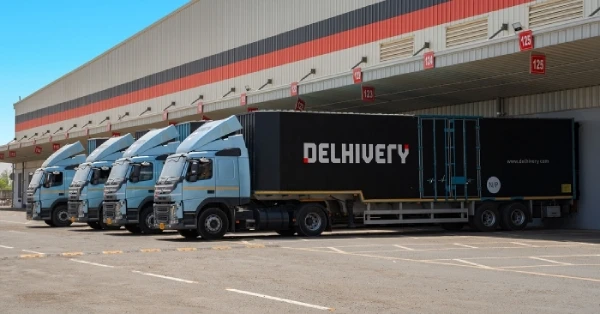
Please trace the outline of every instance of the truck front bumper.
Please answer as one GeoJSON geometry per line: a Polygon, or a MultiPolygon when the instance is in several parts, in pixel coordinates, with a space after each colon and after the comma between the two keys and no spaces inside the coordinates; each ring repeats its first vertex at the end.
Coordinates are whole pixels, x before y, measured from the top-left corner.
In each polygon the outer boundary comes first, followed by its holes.
{"type": "Polygon", "coordinates": [[[126,210],[126,201],[113,201],[109,202],[105,201],[103,204],[103,217],[101,217],[103,222],[110,226],[121,226],[139,223],[138,210],[126,210]]]}
{"type": "Polygon", "coordinates": [[[28,203],[26,207],[26,220],[31,220],[38,221],[47,220],[51,219],[51,212],[49,208],[45,209],[41,208],[41,203],[36,201],[37,202],[28,203]]]}
{"type": "Polygon", "coordinates": [[[188,229],[191,227],[184,225],[184,220],[177,217],[178,208],[175,204],[171,203],[157,204],[155,202],[154,207],[154,228],[161,230],[179,230],[188,229]]]}
{"type": "Polygon", "coordinates": [[[68,202],[68,209],[69,219],[73,222],[78,222],[82,223],[95,222],[100,221],[101,217],[99,217],[99,208],[90,208],[86,206],[86,202],[82,201],[76,202],[68,202]]]}

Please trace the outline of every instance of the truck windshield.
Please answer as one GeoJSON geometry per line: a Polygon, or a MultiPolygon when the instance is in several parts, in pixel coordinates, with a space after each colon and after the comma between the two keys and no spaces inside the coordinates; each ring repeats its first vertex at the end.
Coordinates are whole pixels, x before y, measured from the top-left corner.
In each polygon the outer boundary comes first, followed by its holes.
{"type": "Polygon", "coordinates": [[[42,169],[37,169],[34,173],[28,187],[35,188],[39,187],[42,182],[41,182],[44,175],[44,173],[42,169]]]}
{"type": "Polygon", "coordinates": [[[88,176],[91,168],[91,166],[88,162],[83,164],[79,165],[77,170],[73,178],[72,182],[74,183],[78,183],[85,182],[88,180],[88,176]]]}
{"type": "Polygon", "coordinates": [[[165,183],[169,181],[178,179],[181,177],[183,169],[186,163],[186,157],[179,155],[177,156],[172,156],[167,158],[159,179],[157,183],[165,183]]]}
{"type": "Polygon", "coordinates": [[[109,176],[106,182],[106,185],[115,185],[123,181],[127,174],[130,165],[130,161],[126,160],[119,160],[114,163],[114,164],[111,171],[109,176]]]}

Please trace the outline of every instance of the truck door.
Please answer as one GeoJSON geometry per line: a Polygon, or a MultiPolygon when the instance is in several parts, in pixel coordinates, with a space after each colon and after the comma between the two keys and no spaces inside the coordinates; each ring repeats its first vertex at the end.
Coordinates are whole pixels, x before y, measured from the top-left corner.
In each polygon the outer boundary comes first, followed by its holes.
{"type": "Polygon", "coordinates": [[[479,151],[478,118],[453,118],[441,117],[439,118],[421,118],[420,123],[421,134],[420,138],[421,154],[422,158],[421,163],[422,169],[421,174],[422,198],[445,199],[460,199],[479,198],[479,151]]]}
{"type": "Polygon", "coordinates": [[[49,210],[55,200],[65,197],[64,181],[64,173],[61,171],[49,171],[45,172],[40,196],[42,211],[42,217],[49,217],[50,215],[49,210]]]}
{"type": "Polygon", "coordinates": [[[132,165],[129,181],[126,188],[127,202],[127,213],[128,217],[132,216],[137,216],[139,207],[144,199],[153,194],[154,190],[155,180],[154,170],[155,164],[147,161],[141,163],[132,165]]]}
{"type": "Polygon", "coordinates": [[[207,198],[216,198],[216,180],[214,162],[214,158],[201,158],[199,159],[193,159],[189,161],[186,171],[185,177],[186,183],[183,189],[183,196],[184,200],[192,200],[199,205],[207,198]]]}
{"type": "Polygon", "coordinates": [[[237,203],[239,200],[240,194],[238,172],[238,157],[218,157],[216,160],[217,169],[216,174],[216,197],[221,198],[234,199],[237,203]]]}

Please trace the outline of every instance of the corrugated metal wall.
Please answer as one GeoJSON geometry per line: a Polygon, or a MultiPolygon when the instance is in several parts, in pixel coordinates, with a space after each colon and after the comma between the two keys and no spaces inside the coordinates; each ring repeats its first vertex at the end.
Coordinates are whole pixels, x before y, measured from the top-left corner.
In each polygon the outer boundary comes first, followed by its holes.
{"type": "Polygon", "coordinates": [[[496,117],[496,100],[486,101],[450,106],[432,108],[420,110],[405,112],[410,114],[427,115],[431,114],[434,115],[462,115],[471,116],[496,117]]]}
{"type": "MultiPolygon", "coordinates": [[[[113,122],[128,112],[126,119],[133,119],[150,107],[152,113],[157,113],[175,101],[178,107],[187,106],[202,93],[205,101],[220,99],[234,86],[237,90],[232,94],[236,99],[246,86],[256,89],[272,78],[272,84],[266,87],[287,85],[298,80],[314,68],[318,71],[310,79],[346,72],[363,56],[367,56],[369,67],[380,61],[380,45],[397,38],[410,39],[398,47],[407,51],[395,55],[409,57],[409,50],[417,51],[425,41],[430,41],[432,50],[441,51],[450,46],[457,47],[478,41],[484,41],[499,28],[501,21],[520,21],[526,26],[529,19],[528,4],[545,1],[513,0],[478,1],[472,0],[391,1],[357,0],[306,0],[302,1],[282,0],[222,0],[195,2],[100,57],[93,62],[18,104],[16,110],[18,117],[17,136],[35,132],[42,133],[48,129],[54,132],[58,127],[75,124],[84,125],[91,119],[94,126],[108,115],[113,122]],[[463,36],[465,27],[476,27],[478,36],[463,36]],[[390,18],[369,27],[358,27],[380,18],[390,18]],[[304,28],[302,26],[319,21],[325,22],[304,28]],[[266,41],[256,41],[280,34],[266,41]],[[242,47],[226,53],[222,52],[236,47],[242,47]],[[274,50],[293,46],[279,52],[274,50]],[[335,20],[324,20],[335,15],[335,20]],[[365,11],[355,11],[368,6],[365,11]],[[92,113],[102,111],[102,115],[92,113]],[[448,34],[454,37],[449,41],[448,34]]],[[[593,0],[574,0],[585,3],[585,13],[594,9],[593,0]]],[[[498,36],[513,35],[512,29],[498,36]]]]}

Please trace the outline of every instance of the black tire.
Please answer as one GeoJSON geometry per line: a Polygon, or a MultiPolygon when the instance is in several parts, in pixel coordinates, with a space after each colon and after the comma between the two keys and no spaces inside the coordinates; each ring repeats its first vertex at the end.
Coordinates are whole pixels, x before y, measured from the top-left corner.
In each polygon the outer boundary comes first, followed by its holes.
{"type": "Polygon", "coordinates": [[[296,230],[292,229],[287,229],[289,230],[278,230],[275,232],[282,236],[287,237],[291,237],[295,235],[296,234],[296,230]]]}
{"type": "Polygon", "coordinates": [[[476,230],[483,232],[490,232],[494,231],[498,228],[500,219],[501,219],[499,212],[494,204],[488,203],[483,203],[475,210],[475,214],[473,218],[473,224],[476,230]]]}
{"type": "Polygon", "coordinates": [[[52,221],[53,220],[44,220],[45,223],[49,226],[54,227],[54,225],[52,221]]]}
{"type": "Polygon", "coordinates": [[[459,231],[463,229],[465,224],[463,223],[441,223],[440,225],[444,230],[449,231],[459,231]]]}
{"type": "Polygon", "coordinates": [[[528,209],[523,203],[515,202],[503,207],[501,213],[501,226],[507,230],[515,231],[519,231],[524,230],[527,226],[530,218],[530,214],[528,209]]]}
{"type": "Polygon", "coordinates": [[[101,223],[97,221],[95,222],[89,222],[87,223],[89,227],[90,227],[95,230],[101,230],[103,229],[100,224],[101,223]]]}
{"type": "Polygon", "coordinates": [[[190,240],[197,239],[199,235],[198,231],[194,229],[188,229],[186,230],[179,230],[178,233],[186,239],[190,240]]]}
{"type": "Polygon", "coordinates": [[[311,237],[319,236],[327,227],[327,216],[323,207],[317,204],[306,203],[300,206],[296,216],[297,224],[298,224],[296,230],[300,236],[311,237]]]}
{"type": "Polygon", "coordinates": [[[206,210],[202,211],[198,218],[198,232],[200,236],[204,239],[209,240],[215,240],[223,238],[228,230],[229,220],[226,214],[219,208],[207,208],[206,210]]]}
{"type": "Polygon", "coordinates": [[[69,218],[68,209],[66,205],[65,204],[61,204],[57,206],[56,206],[52,212],[52,221],[53,227],[66,227],[71,226],[72,222],[69,218]]]}
{"type": "Polygon", "coordinates": [[[129,224],[124,226],[126,230],[133,234],[141,234],[142,232],[138,225],[129,224]]]}
{"type": "Polygon", "coordinates": [[[153,228],[154,220],[154,211],[152,206],[145,206],[147,207],[143,208],[140,214],[139,224],[138,225],[140,229],[143,234],[159,234],[163,232],[163,230],[153,228]]]}

